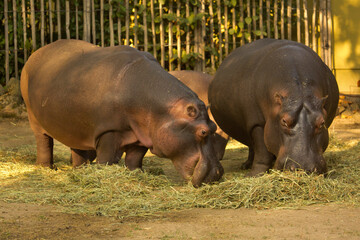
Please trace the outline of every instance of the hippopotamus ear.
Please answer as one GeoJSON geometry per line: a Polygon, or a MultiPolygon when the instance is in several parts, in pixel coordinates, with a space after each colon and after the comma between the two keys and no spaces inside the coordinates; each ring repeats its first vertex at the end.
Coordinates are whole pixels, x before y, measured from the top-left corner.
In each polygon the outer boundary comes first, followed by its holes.
{"type": "Polygon", "coordinates": [[[326,103],[326,101],[328,97],[328,95],[325,96],[320,99],[322,102],[322,107],[323,109],[326,103]]]}
{"type": "Polygon", "coordinates": [[[189,104],[186,108],[187,115],[192,118],[196,118],[198,115],[198,111],[195,105],[191,104],[189,104]]]}

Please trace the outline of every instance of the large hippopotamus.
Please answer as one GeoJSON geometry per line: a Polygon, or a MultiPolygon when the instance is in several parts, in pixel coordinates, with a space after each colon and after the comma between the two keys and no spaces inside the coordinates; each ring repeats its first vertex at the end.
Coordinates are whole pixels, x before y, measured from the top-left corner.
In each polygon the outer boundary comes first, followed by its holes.
{"type": "Polygon", "coordinates": [[[96,162],[110,164],[116,162],[119,153],[126,152],[125,163],[130,169],[141,168],[143,157],[148,149],[157,156],[170,158],[177,169],[185,179],[190,179],[195,187],[204,183],[216,181],[223,175],[223,169],[215,154],[210,136],[216,131],[216,125],[209,119],[205,105],[194,92],[163,69],[151,55],[127,46],[121,46],[101,48],[81,40],[59,40],[34,52],[24,66],[21,77],[21,90],[28,112],[29,121],[37,142],[37,165],[53,167],[53,137],[72,149],[73,165],[77,166],[88,159],[97,156],[96,162]]]}
{"type": "Polygon", "coordinates": [[[335,116],[339,97],[339,93],[337,83],[332,73],[315,52],[303,44],[286,40],[262,39],[243,46],[233,51],[222,63],[209,87],[209,101],[214,118],[219,126],[229,135],[249,147],[249,153],[248,160],[243,164],[243,168],[252,168],[248,175],[253,176],[264,173],[270,168],[294,170],[300,168],[309,172],[326,173],[327,169],[325,160],[322,155],[328,146],[329,138],[327,129],[335,116]]]}
{"type": "MultiPolygon", "coordinates": [[[[211,82],[213,78],[211,75],[204,73],[196,71],[184,70],[179,71],[174,71],[168,72],[174,76],[182,82],[198,95],[199,98],[204,102],[207,107],[208,105],[208,89],[211,82]]],[[[225,151],[226,146],[229,139],[229,136],[225,133],[217,126],[216,133],[212,136],[215,152],[219,160],[223,158],[225,151]]],[[[208,113],[209,117],[212,121],[215,121],[211,113],[210,109],[208,109],[208,113]]]]}

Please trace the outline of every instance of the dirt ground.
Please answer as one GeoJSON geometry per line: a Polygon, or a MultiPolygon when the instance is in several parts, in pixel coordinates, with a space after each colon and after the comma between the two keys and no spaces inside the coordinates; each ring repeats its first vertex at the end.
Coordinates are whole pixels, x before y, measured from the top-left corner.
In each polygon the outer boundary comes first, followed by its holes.
{"type": "MultiPolygon", "coordinates": [[[[198,209],[170,212],[158,217],[143,219],[135,219],[124,221],[113,218],[101,216],[91,216],[62,213],[57,207],[22,203],[6,203],[0,200],[0,239],[164,239],[296,239],[360,239],[360,209],[348,206],[331,204],[307,206],[300,209],[279,209],[265,210],[243,209],[230,210],[198,209]]],[[[11,148],[25,144],[35,146],[35,141],[27,120],[0,119],[0,144],[2,148],[11,148]]],[[[346,140],[360,137],[360,119],[354,117],[347,119],[337,118],[329,130],[330,134],[334,135],[338,138],[346,140]]],[[[226,170],[230,166],[224,166],[226,170]]]]}

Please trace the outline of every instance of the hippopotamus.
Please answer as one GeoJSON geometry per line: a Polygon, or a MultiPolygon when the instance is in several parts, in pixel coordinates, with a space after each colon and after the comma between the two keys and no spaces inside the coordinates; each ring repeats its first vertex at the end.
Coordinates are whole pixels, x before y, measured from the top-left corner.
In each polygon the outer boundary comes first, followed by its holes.
{"type": "Polygon", "coordinates": [[[114,164],[121,152],[126,152],[125,163],[130,170],[142,167],[142,159],[148,149],[155,155],[171,159],[175,167],[185,179],[189,179],[194,186],[219,180],[223,173],[223,169],[215,154],[210,136],[216,131],[216,125],[209,119],[205,105],[194,92],[163,69],[149,53],[142,52],[128,46],[119,46],[102,48],[81,40],[59,40],[41,48],[32,54],[23,68],[21,76],[21,92],[27,108],[29,121],[35,136],[37,145],[37,155],[36,164],[53,168],[53,138],[72,148],[73,167],[97,156],[96,162],[102,164],[114,164]]]}
{"type": "Polygon", "coordinates": [[[326,173],[327,168],[323,153],[326,149],[329,141],[328,128],[335,117],[339,96],[339,92],[336,80],[332,73],[315,52],[303,44],[287,40],[262,39],[235,49],[223,62],[217,71],[210,85],[208,94],[211,111],[218,125],[230,136],[249,147],[248,160],[241,166],[245,169],[251,168],[247,175],[252,176],[260,175],[272,168],[280,170],[285,169],[291,170],[302,169],[307,172],[326,173]]]}
{"type": "MultiPolygon", "coordinates": [[[[211,80],[212,82],[213,76],[202,72],[197,71],[185,70],[179,71],[170,71],[169,73],[174,76],[196,93],[200,99],[204,102],[207,107],[208,105],[208,90],[211,80]]],[[[219,160],[222,160],[224,155],[226,146],[229,139],[229,136],[225,133],[217,125],[217,129],[215,133],[212,137],[213,142],[216,155],[219,160]]],[[[208,114],[210,119],[216,123],[213,117],[209,108],[208,109],[208,114]]]]}

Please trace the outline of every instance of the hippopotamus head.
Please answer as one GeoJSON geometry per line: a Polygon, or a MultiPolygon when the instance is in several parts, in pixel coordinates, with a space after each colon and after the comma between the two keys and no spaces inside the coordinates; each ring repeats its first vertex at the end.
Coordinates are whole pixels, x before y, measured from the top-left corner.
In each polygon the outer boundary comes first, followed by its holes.
{"type": "Polygon", "coordinates": [[[169,113],[166,118],[157,123],[157,127],[153,134],[152,138],[153,146],[150,148],[151,152],[161,157],[166,157],[172,160],[176,168],[185,179],[191,180],[192,184],[197,187],[202,183],[206,183],[219,180],[223,173],[223,169],[215,153],[211,137],[216,132],[216,125],[209,119],[206,108],[204,103],[198,99],[193,99],[182,98],[172,103],[168,109],[169,113]]]}
{"type": "MultiPolygon", "coordinates": [[[[175,71],[170,71],[169,73],[174,76],[188,87],[197,94],[200,100],[202,100],[208,109],[208,113],[209,117],[212,121],[216,123],[214,119],[210,110],[210,106],[208,100],[208,89],[211,82],[214,77],[209,74],[203,73],[203,72],[187,70],[179,70],[175,71]]],[[[226,146],[229,139],[229,137],[218,125],[216,132],[211,137],[216,155],[219,160],[222,160],[224,155],[226,146]]]]}
{"type": "Polygon", "coordinates": [[[264,132],[265,144],[269,152],[276,156],[276,160],[274,166],[275,169],[285,169],[294,170],[300,168],[309,172],[326,173],[326,163],[322,155],[328,145],[329,139],[327,127],[331,124],[332,118],[326,123],[327,113],[324,107],[327,97],[318,97],[315,95],[309,95],[304,97],[300,97],[295,95],[289,96],[285,93],[275,93],[273,99],[273,106],[270,119],[268,119],[265,125],[264,132]]]}

